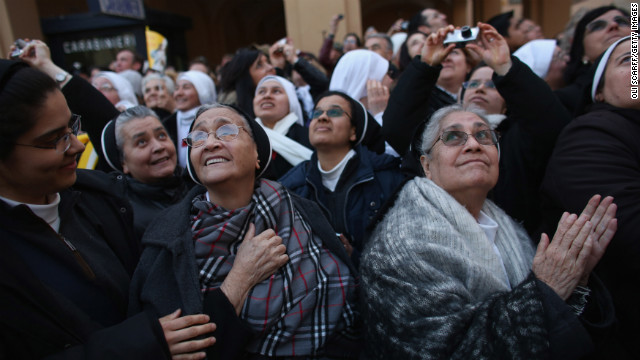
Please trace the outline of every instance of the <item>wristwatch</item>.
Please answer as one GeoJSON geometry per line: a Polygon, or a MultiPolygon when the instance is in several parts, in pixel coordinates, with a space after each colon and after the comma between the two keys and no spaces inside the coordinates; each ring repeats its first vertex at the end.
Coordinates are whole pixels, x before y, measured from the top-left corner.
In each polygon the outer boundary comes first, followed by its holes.
{"type": "Polygon", "coordinates": [[[60,85],[61,84],[66,80],[69,75],[69,73],[65,72],[59,72],[61,73],[57,73],[54,78],[56,82],[60,85]]]}

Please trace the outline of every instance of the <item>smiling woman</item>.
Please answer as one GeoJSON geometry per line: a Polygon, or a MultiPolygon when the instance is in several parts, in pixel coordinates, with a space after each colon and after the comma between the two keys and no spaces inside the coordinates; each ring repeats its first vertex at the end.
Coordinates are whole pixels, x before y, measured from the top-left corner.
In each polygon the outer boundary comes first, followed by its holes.
{"type": "MultiPolygon", "coordinates": [[[[178,318],[179,312],[158,320],[145,314],[135,314],[127,319],[129,283],[140,254],[138,239],[134,236],[131,209],[126,201],[114,195],[106,175],[98,171],[76,171],[76,157],[85,149],[76,136],[80,128],[80,118],[72,114],[62,93],[53,78],[20,62],[0,60],[0,244],[3,250],[0,254],[0,278],[1,296],[0,358],[41,358],[56,354],[72,358],[78,354],[110,354],[125,359],[135,359],[150,356],[164,360],[183,351],[195,351],[216,341],[210,337],[191,343],[177,331],[187,327],[201,335],[211,332],[214,326],[205,315],[178,318]]],[[[32,44],[27,54],[37,45],[32,44]]]]}
{"type": "Polygon", "coordinates": [[[205,313],[216,319],[227,319],[226,328],[214,333],[219,344],[207,350],[209,358],[246,358],[295,357],[355,358],[359,349],[352,340],[359,316],[355,308],[356,272],[335,233],[315,204],[290,194],[281,184],[261,178],[270,165],[271,145],[263,128],[237,108],[226,105],[215,104],[200,108],[185,143],[189,146],[188,171],[194,180],[203,185],[193,189],[185,199],[160,217],[150,226],[143,239],[144,249],[140,264],[133,278],[131,307],[134,311],[144,310],[157,314],[165,314],[178,305],[186,313],[205,313]]]}

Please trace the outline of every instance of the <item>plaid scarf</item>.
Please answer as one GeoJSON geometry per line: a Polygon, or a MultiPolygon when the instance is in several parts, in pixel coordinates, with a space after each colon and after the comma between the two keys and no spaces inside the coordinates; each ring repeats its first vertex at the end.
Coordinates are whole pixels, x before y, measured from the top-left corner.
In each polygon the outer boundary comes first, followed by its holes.
{"type": "Polygon", "coordinates": [[[355,281],[347,266],[326,248],[294,207],[289,193],[278,183],[267,180],[259,180],[250,204],[244,208],[228,211],[206,200],[205,193],[193,199],[191,215],[192,229],[197,263],[200,271],[200,282],[202,291],[219,288],[232,266],[239,247],[251,223],[255,224],[257,235],[270,227],[282,238],[290,260],[273,275],[252,288],[239,316],[258,334],[250,343],[247,351],[267,356],[301,356],[321,354],[328,338],[337,332],[346,333],[354,326],[355,281]]]}

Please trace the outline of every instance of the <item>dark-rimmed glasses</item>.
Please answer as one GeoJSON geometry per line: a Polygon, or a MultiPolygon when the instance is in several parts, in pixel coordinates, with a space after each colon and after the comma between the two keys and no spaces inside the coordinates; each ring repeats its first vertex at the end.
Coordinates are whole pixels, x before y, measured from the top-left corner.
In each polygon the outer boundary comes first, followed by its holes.
{"type": "Polygon", "coordinates": [[[311,118],[316,119],[323,115],[322,114],[326,112],[327,116],[331,118],[335,118],[344,115],[351,119],[351,115],[350,117],[343,109],[336,107],[327,110],[317,109],[313,110],[311,118]]]}
{"type": "Polygon", "coordinates": [[[81,129],[81,116],[76,114],[72,114],[69,123],[68,127],[70,131],[59,137],[53,140],[47,142],[43,145],[25,144],[18,143],[14,143],[15,145],[26,146],[42,149],[55,149],[57,153],[64,153],[70,148],[71,142],[71,135],[77,136],[81,129]]]}
{"type": "MultiPolygon", "coordinates": [[[[606,28],[610,21],[603,19],[599,19],[601,20],[596,20],[589,23],[586,27],[586,32],[589,33],[602,30],[606,28]]],[[[618,24],[619,27],[630,27],[630,20],[623,16],[619,15],[614,17],[612,21],[618,24]]]]}
{"type": "Polygon", "coordinates": [[[215,138],[219,140],[227,142],[235,140],[238,136],[239,130],[244,128],[238,125],[229,123],[221,126],[213,132],[207,132],[199,130],[193,131],[186,136],[183,140],[187,146],[194,148],[198,147],[203,146],[208,139],[209,135],[214,134],[215,138]]]}
{"type": "Polygon", "coordinates": [[[469,134],[463,131],[453,130],[443,132],[438,139],[429,150],[429,153],[438,141],[442,141],[444,145],[449,146],[461,146],[465,145],[468,139],[469,135],[473,136],[479,144],[484,145],[494,145],[498,143],[499,137],[499,133],[493,130],[486,129],[478,131],[472,134],[469,134]]]}

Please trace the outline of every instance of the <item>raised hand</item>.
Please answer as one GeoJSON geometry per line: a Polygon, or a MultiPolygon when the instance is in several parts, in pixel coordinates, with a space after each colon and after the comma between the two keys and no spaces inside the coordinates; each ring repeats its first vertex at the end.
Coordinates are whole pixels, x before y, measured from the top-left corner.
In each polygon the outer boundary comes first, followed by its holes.
{"type": "Polygon", "coordinates": [[[464,46],[474,53],[480,58],[499,75],[504,75],[508,72],[512,65],[509,47],[505,39],[499,34],[495,28],[488,24],[478,22],[478,28],[481,30],[475,43],[469,43],[464,46]]]}
{"type": "Polygon", "coordinates": [[[431,66],[435,66],[439,65],[450,52],[455,48],[455,44],[450,44],[444,47],[443,43],[447,34],[454,31],[455,29],[452,24],[442,28],[428,36],[425,43],[422,48],[421,53],[421,60],[431,66]]]}
{"type": "Polygon", "coordinates": [[[374,115],[384,111],[386,109],[390,95],[388,87],[382,84],[382,82],[377,80],[369,79],[367,82],[367,107],[368,111],[374,115]]]}

